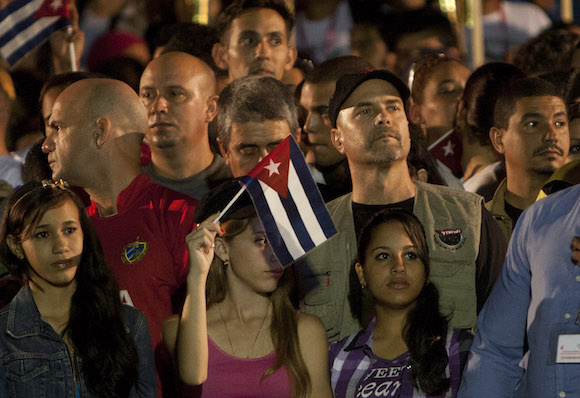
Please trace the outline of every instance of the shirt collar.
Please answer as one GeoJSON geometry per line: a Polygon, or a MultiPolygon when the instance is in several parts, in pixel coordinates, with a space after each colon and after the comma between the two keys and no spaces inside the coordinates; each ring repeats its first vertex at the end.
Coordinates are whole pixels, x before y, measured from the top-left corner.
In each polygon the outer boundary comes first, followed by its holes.
{"type": "Polygon", "coordinates": [[[373,340],[372,336],[376,322],[376,318],[373,318],[367,327],[367,328],[360,331],[351,342],[345,349],[345,351],[350,351],[364,349],[370,350],[371,353],[373,349],[373,340]]]}

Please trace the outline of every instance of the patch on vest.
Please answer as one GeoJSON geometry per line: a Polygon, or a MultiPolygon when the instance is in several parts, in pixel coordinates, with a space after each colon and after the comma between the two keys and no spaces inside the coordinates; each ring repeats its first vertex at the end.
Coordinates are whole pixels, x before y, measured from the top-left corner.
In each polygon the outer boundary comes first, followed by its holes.
{"type": "Polygon", "coordinates": [[[436,230],[435,241],[441,246],[446,249],[451,250],[457,250],[464,244],[465,238],[462,234],[461,228],[445,228],[447,229],[436,230]]]}
{"type": "Polygon", "coordinates": [[[122,263],[128,263],[132,264],[137,262],[141,260],[147,252],[149,243],[147,242],[140,242],[138,236],[136,241],[128,244],[123,249],[121,256],[122,263]]]}

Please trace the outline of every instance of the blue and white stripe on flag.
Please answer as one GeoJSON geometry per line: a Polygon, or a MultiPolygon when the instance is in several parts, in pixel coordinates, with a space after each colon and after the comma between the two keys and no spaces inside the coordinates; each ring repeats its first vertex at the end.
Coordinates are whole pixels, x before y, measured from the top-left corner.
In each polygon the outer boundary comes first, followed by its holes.
{"type": "MultiPolygon", "coordinates": [[[[46,40],[55,31],[64,27],[69,23],[68,19],[60,15],[37,18],[36,13],[46,0],[14,0],[0,11],[0,53],[5,60],[12,66],[28,52],[46,40]]],[[[53,0],[53,4],[47,5],[50,7],[66,7],[66,2],[63,6],[64,0],[53,0]]]]}
{"type": "Polygon", "coordinates": [[[310,250],[319,245],[337,232],[316,185],[312,178],[299,147],[290,135],[273,151],[265,158],[242,180],[251,196],[272,247],[281,264],[287,266],[310,250]]]}

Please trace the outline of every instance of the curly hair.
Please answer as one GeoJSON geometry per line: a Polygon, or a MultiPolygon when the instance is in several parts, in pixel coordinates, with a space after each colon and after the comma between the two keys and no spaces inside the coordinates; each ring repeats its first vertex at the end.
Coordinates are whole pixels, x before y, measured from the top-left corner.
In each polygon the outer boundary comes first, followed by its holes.
{"type": "Polygon", "coordinates": [[[9,235],[20,241],[27,239],[47,211],[59,207],[69,200],[76,206],[83,235],[83,250],[79,266],[75,276],[77,287],[72,297],[68,324],[65,330],[68,334],[76,352],[83,361],[82,373],[85,377],[87,387],[95,396],[104,398],[115,397],[127,397],[133,387],[137,386],[138,374],[138,354],[133,340],[125,328],[117,283],[105,262],[100,243],[80,200],[72,191],[49,186],[45,187],[39,182],[31,182],[24,185],[11,196],[7,204],[0,233],[0,257],[14,278],[30,283],[30,267],[27,259],[19,259],[10,249],[6,241],[9,235]]]}
{"type": "Polygon", "coordinates": [[[411,91],[411,97],[416,104],[423,104],[423,93],[426,85],[429,80],[430,75],[436,67],[442,64],[447,63],[455,62],[461,65],[465,65],[459,60],[448,56],[442,53],[438,54],[430,54],[423,57],[413,65],[414,76],[411,91]]]}
{"type": "Polygon", "coordinates": [[[529,76],[537,76],[545,73],[558,71],[565,72],[569,72],[572,59],[577,44],[580,40],[580,34],[567,29],[559,27],[555,27],[546,30],[536,37],[523,44],[517,51],[514,57],[513,64],[529,76]]]}

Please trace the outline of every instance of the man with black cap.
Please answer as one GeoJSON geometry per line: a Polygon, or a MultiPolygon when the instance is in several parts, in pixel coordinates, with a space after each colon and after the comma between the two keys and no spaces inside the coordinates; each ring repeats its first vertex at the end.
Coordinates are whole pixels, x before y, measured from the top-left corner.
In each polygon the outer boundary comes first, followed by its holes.
{"type": "Polygon", "coordinates": [[[379,210],[396,207],[412,211],[421,221],[425,229],[431,262],[430,280],[440,289],[442,313],[451,316],[451,326],[459,328],[471,328],[475,325],[477,313],[483,304],[503,263],[506,247],[506,243],[492,217],[483,209],[483,199],[478,195],[445,187],[416,182],[411,179],[406,160],[411,146],[405,106],[410,92],[403,82],[390,72],[384,70],[343,76],[339,79],[329,106],[329,115],[332,126],[332,140],[337,150],[347,157],[353,184],[353,191],[329,203],[328,208],[339,233],[311,253],[303,263],[297,265],[298,278],[304,295],[301,302],[303,311],[318,315],[325,323],[329,339],[335,340],[356,332],[361,328],[356,318],[365,326],[372,316],[364,304],[362,314],[352,314],[347,298],[350,294],[349,277],[357,255],[356,244],[358,234],[367,221],[379,210]]]}

